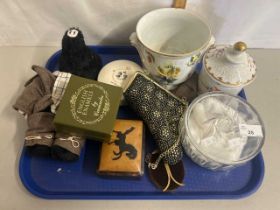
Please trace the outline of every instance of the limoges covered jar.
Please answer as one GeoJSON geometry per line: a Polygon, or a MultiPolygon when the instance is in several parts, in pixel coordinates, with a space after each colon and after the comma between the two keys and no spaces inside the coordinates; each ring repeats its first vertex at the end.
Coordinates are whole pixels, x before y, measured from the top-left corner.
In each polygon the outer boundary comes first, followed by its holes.
{"type": "Polygon", "coordinates": [[[199,76],[199,85],[198,83],[200,93],[203,93],[213,91],[221,91],[235,95],[236,95],[246,86],[253,82],[256,77],[256,67],[255,63],[253,59],[246,51],[247,47],[244,42],[238,42],[233,45],[215,45],[210,48],[206,53],[203,59],[203,68],[199,76]]]}

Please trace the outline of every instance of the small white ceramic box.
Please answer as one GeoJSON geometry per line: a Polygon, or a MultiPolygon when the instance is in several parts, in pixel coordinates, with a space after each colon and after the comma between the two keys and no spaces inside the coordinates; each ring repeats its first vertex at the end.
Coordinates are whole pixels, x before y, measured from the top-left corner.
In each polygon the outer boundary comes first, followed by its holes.
{"type": "Polygon", "coordinates": [[[198,81],[199,92],[202,93],[213,91],[221,91],[235,95],[236,95],[247,85],[254,81],[256,77],[256,67],[255,63],[253,59],[249,54],[245,52],[246,48],[246,44],[242,42],[236,42],[233,47],[229,45],[228,46],[222,45],[212,46],[206,53],[203,59],[203,69],[199,76],[199,83],[198,81]]]}

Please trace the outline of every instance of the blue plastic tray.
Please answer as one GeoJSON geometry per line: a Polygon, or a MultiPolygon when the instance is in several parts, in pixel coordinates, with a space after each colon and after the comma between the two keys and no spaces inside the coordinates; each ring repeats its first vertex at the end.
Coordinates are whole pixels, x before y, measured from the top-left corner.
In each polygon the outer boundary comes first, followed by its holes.
{"type": "MultiPolygon", "coordinates": [[[[40,197],[50,199],[234,199],[246,197],[255,192],[260,186],[262,182],[264,174],[264,163],[261,153],[247,164],[227,172],[213,172],[198,166],[185,156],[183,160],[185,167],[185,186],[179,188],[173,192],[164,193],[157,189],[150,181],[147,173],[139,179],[128,179],[101,177],[96,174],[99,158],[99,154],[100,142],[87,141],[86,147],[82,153],[79,161],[72,163],[63,162],[46,158],[30,157],[24,149],[20,158],[19,170],[19,175],[25,187],[33,194],[40,197]]],[[[117,46],[113,47],[100,46],[92,48],[101,55],[104,65],[109,62],[118,59],[128,59],[136,62],[140,64],[140,60],[135,49],[131,47],[121,47],[117,46]]],[[[119,109],[118,118],[138,118],[128,107],[119,109]]],[[[58,59],[60,51],[52,56],[45,66],[52,71],[56,69],[58,59]]],[[[154,141],[146,128],[146,151],[151,151],[154,146],[154,141]]],[[[244,91],[240,94],[245,97],[244,91]]]]}

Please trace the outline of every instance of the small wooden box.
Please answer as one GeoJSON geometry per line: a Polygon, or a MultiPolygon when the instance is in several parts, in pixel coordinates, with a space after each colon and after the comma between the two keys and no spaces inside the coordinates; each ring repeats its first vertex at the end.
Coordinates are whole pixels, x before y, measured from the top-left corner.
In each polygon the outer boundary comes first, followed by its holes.
{"type": "Polygon", "coordinates": [[[144,156],[143,152],[144,132],[144,126],[142,121],[136,120],[116,120],[113,132],[111,138],[110,142],[106,143],[104,142],[102,145],[99,168],[98,169],[98,173],[104,175],[129,176],[140,176],[143,174],[144,156]]]}

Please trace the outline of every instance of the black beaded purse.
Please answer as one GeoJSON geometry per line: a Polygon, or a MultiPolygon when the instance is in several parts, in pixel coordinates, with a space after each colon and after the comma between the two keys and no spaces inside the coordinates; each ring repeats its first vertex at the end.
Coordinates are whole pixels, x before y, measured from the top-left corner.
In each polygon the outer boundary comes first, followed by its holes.
{"type": "Polygon", "coordinates": [[[153,80],[142,73],[136,73],[125,89],[124,96],[129,106],[141,117],[148,127],[153,137],[156,141],[159,149],[160,154],[154,163],[149,162],[148,165],[150,169],[156,169],[162,158],[166,164],[174,165],[182,159],[183,154],[179,136],[179,130],[178,126],[182,115],[187,107],[187,103],[163,88],[153,80]]]}

